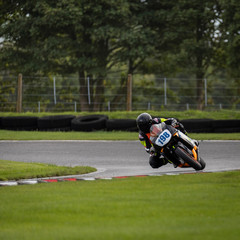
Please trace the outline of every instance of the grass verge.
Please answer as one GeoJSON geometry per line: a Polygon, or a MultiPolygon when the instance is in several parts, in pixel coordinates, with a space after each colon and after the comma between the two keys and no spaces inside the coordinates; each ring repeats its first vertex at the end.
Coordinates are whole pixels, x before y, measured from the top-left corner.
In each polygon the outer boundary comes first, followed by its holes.
{"type": "Polygon", "coordinates": [[[212,239],[225,240],[239,240],[240,231],[239,227],[240,215],[240,172],[226,172],[219,173],[153,177],[106,180],[69,182],[32,185],[34,186],[25,185],[13,187],[0,187],[0,220],[1,224],[0,239],[10,240],[15,239],[35,240],[50,239],[68,240],[79,239],[96,239],[100,240],[117,239],[144,239],[158,239],[173,240],[177,239],[192,240],[212,239]]]}
{"type": "Polygon", "coordinates": [[[32,178],[37,178],[44,177],[57,176],[72,175],[83,174],[92,172],[96,171],[96,169],[91,167],[85,166],[68,167],[62,166],[58,166],[49,164],[33,163],[16,162],[14,161],[0,160],[0,181],[11,180],[25,179],[32,178]]]}
{"type": "MultiPolygon", "coordinates": [[[[129,132],[117,131],[109,132],[105,131],[87,132],[52,132],[30,131],[20,131],[0,130],[0,140],[138,140],[138,132],[129,132]]],[[[240,140],[240,133],[203,133],[199,134],[193,133],[188,135],[191,137],[200,140],[240,140]]]]}
{"type": "MultiPolygon", "coordinates": [[[[149,113],[153,116],[164,117],[172,117],[177,118],[181,120],[186,119],[200,119],[204,118],[215,119],[240,119],[240,111],[238,110],[230,110],[208,111],[191,110],[185,111],[169,111],[162,109],[164,110],[156,111],[146,111],[149,113]]],[[[13,116],[33,116],[40,117],[52,115],[59,115],[68,114],[77,116],[81,115],[82,116],[93,114],[103,114],[108,115],[110,119],[136,119],[138,115],[145,111],[133,111],[129,112],[125,111],[118,111],[110,112],[106,111],[108,112],[60,112],[56,113],[48,112],[37,113],[29,112],[24,113],[6,112],[2,112],[0,113],[0,117],[13,116]]]]}

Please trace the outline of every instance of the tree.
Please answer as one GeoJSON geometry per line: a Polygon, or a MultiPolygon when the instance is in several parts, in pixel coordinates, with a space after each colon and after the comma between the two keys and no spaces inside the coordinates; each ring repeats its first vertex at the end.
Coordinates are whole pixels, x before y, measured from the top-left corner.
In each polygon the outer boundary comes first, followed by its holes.
{"type": "Polygon", "coordinates": [[[146,14],[147,10],[145,1],[133,0],[129,0],[129,11],[124,22],[125,24],[124,30],[120,36],[118,44],[119,48],[118,54],[115,56],[127,65],[127,74],[134,74],[134,72],[141,63],[148,57],[154,53],[154,46],[153,44],[154,40],[153,36],[154,34],[152,30],[145,24],[146,18],[146,14]]]}
{"type": "Polygon", "coordinates": [[[195,75],[196,80],[197,98],[197,104],[199,109],[203,109],[203,94],[204,78],[208,68],[211,64],[215,54],[217,42],[214,37],[216,33],[217,23],[219,17],[218,4],[216,0],[207,0],[201,1],[197,0],[187,1],[189,0],[168,1],[163,0],[159,1],[144,1],[148,10],[148,21],[145,22],[151,29],[154,33],[153,37],[155,49],[156,51],[153,58],[148,61],[150,69],[158,67],[158,72],[172,74],[183,71],[188,72],[189,75],[195,75]]]}
{"type": "MultiPolygon", "coordinates": [[[[118,64],[125,67],[127,73],[135,74],[138,70],[142,73],[161,73],[161,76],[180,74],[194,75],[196,79],[198,109],[203,109],[204,97],[203,87],[204,79],[211,69],[215,69],[220,55],[222,60],[222,68],[227,69],[232,76],[238,78],[239,74],[239,4],[237,0],[202,0],[179,0],[175,1],[163,0],[152,1],[148,0],[60,0],[56,1],[52,0],[12,0],[10,1],[0,1],[1,26],[0,33],[0,59],[4,70],[8,69],[25,74],[46,74],[50,75],[57,74],[77,74],[79,84],[79,97],[82,111],[92,110],[97,111],[102,109],[102,103],[105,99],[105,79],[111,69],[118,64]],[[91,96],[91,104],[88,103],[89,91],[91,96]]],[[[126,84],[126,77],[121,76],[120,82],[121,86],[113,100],[120,101],[120,96],[124,97],[123,91],[126,84]]]]}
{"type": "Polygon", "coordinates": [[[179,54],[180,45],[182,41],[181,31],[177,17],[179,13],[178,5],[179,3],[175,1],[162,0],[152,1],[147,0],[143,1],[144,5],[143,17],[141,18],[144,29],[149,29],[147,33],[148,39],[149,37],[148,45],[151,46],[152,51],[143,62],[138,69],[138,71],[143,72],[159,74],[163,77],[168,76],[172,74],[176,71],[177,66],[175,60],[175,55],[179,54]]]}
{"type": "Polygon", "coordinates": [[[94,60],[94,66],[87,70],[90,78],[95,75],[95,84],[96,84],[93,110],[95,111],[100,110],[101,106],[100,102],[103,102],[104,90],[104,80],[106,77],[107,73],[112,66],[118,62],[115,56],[118,50],[119,39],[121,35],[125,30],[125,24],[124,24],[129,13],[129,6],[126,0],[117,1],[111,0],[112,1],[104,0],[101,1],[97,0],[90,2],[86,0],[86,6],[82,9],[85,9],[84,16],[86,22],[90,23],[87,28],[85,28],[90,37],[90,41],[92,49],[91,53],[94,60]]]}
{"type": "Polygon", "coordinates": [[[5,62],[11,69],[15,66],[24,73],[44,72],[63,73],[70,73],[77,72],[79,77],[80,91],[80,99],[82,110],[90,110],[90,106],[87,103],[87,88],[86,77],[90,77],[91,81],[91,85],[96,85],[95,90],[91,92],[94,104],[93,110],[100,110],[100,103],[103,93],[103,80],[106,75],[111,58],[116,48],[116,44],[123,28],[123,22],[125,18],[125,14],[128,10],[128,5],[126,1],[122,0],[117,2],[112,0],[91,1],[83,0],[62,0],[58,1],[48,0],[40,0],[33,2],[29,0],[22,1],[14,0],[4,4],[2,13],[7,18],[2,25],[1,33],[4,37],[5,47],[1,49],[1,60],[5,62]],[[95,76],[96,81],[92,80],[92,76],[95,76]]]}
{"type": "Polygon", "coordinates": [[[215,36],[217,28],[217,24],[219,20],[219,14],[217,1],[213,0],[208,0],[200,1],[196,0],[190,1],[180,0],[178,7],[179,14],[177,16],[180,26],[180,35],[182,39],[180,47],[181,50],[180,57],[181,62],[185,64],[186,68],[191,72],[195,74],[196,79],[197,97],[197,101],[198,109],[203,109],[204,95],[204,78],[208,68],[211,64],[213,59],[216,52],[218,42],[216,41],[215,36]]]}
{"type": "MultiPolygon", "coordinates": [[[[221,34],[222,54],[224,57],[224,65],[221,66],[226,69],[228,77],[233,78],[235,83],[235,95],[238,96],[240,95],[240,2],[236,0],[227,1],[225,0],[220,0],[221,12],[221,21],[219,22],[221,34]]],[[[240,101],[237,99],[233,99],[233,102],[240,101]]]]}

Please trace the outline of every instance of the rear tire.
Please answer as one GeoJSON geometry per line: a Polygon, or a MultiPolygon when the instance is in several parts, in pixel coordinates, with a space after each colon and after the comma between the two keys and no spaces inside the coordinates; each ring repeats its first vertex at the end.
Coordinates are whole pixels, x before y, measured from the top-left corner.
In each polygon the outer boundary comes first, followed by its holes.
{"type": "Polygon", "coordinates": [[[187,163],[193,168],[198,171],[203,169],[205,166],[203,167],[201,163],[195,160],[191,154],[190,154],[184,149],[180,147],[177,147],[175,150],[176,155],[182,159],[183,159],[183,161],[187,163]]]}

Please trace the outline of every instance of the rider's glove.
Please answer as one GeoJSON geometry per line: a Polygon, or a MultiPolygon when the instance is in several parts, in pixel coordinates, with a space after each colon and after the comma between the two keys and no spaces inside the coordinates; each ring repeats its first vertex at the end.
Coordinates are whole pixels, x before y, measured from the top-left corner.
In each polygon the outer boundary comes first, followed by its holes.
{"type": "Polygon", "coordinates": [[[173,118],[169,118],[166,122],[166,123],[171,125],[171,126],[176,127],[178,126],[178,123],[177,119],[173,118]],[[168,123],[168,122],[169,122],[170,123],[168,123]]]}
{"type": "Polygon", "coordinates": [[[171,118],[171,126],[174,126],[172,127],[177,128],[185,134],[187,133],[187,132],[184,127],[182,123],[180,123],[177,119],[173,118],[171,118]]]}

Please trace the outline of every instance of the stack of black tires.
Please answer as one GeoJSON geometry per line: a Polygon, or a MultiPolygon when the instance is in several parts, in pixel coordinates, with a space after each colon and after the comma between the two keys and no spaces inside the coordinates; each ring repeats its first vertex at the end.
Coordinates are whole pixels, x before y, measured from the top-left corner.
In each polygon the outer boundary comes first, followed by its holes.
{"type": "MultiPolygon", "coordinates": [[[[51,131],[94,131],[98,130],[117,131],[129,131],[136,132],[137,130],[136,121],[133,119],[109,119],[107,115],[97,115],[79,116],[77,117],[73,115],[52,115],[54,116],[36,117],[24,116],[4,117],[0,117],[0,129],[15,130],[28,130],[51,131]]],[[[240,120],[224,120],[202,119],[188,119],[181,121],[185,127],[188,132],[197,133],[225,133],[240,132],[240,120]]]]}
{"type": "Polygon", "coordinates": [[[181,121],[185,128],[188,132],[197,133],[229,133],[240,132],[240,120],[223,120],[203,119],[186,119],[188,120],[183,120],[181,121]]]}
{"type": "Polygon", "coordinates": [[[95,115],[81,116],[77,117],[73,115],[55,115],[51,116],[47,116],[38,118],[38,117],[21,116],[11,117],[0,117],[0,128],[10,130],[28,130],[51,131],[94,131],[98,130],[117,131],[137,131],[136,121],[132,119],[109,119],[107,115],[95,115]]]}

